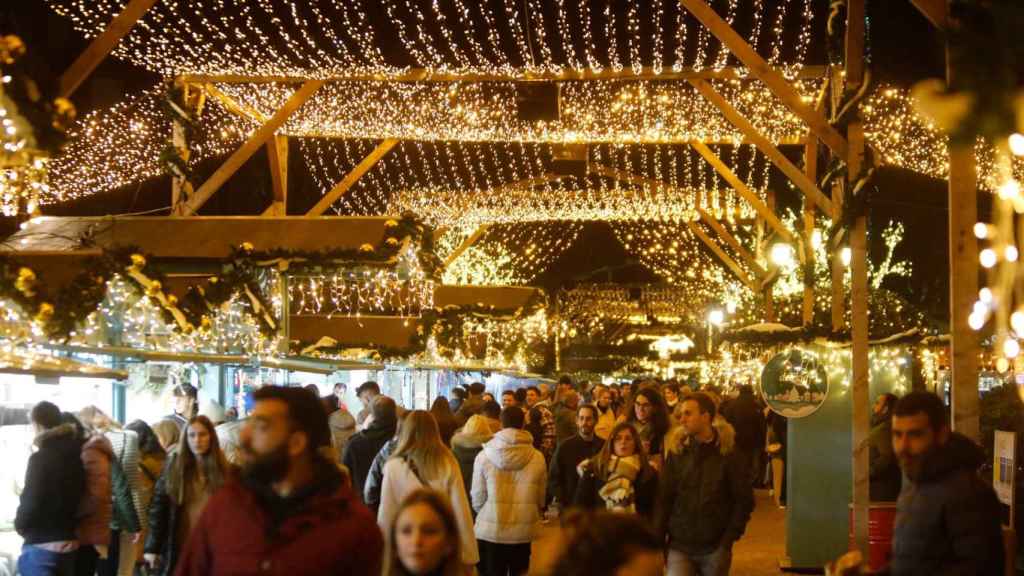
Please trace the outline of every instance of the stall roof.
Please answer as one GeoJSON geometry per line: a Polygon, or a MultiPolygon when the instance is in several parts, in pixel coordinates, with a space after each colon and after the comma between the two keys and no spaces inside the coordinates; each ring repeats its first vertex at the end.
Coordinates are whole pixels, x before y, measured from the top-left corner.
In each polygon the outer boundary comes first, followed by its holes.
{"type": "Polygon", "coordinates": [[[127,371],[108,368],[67,358],[54,356],[22,348],[5,348],[0,351],[0,373],[19,374],[48,377],[71,377],[125,380],[128,376],[127,371]]]}

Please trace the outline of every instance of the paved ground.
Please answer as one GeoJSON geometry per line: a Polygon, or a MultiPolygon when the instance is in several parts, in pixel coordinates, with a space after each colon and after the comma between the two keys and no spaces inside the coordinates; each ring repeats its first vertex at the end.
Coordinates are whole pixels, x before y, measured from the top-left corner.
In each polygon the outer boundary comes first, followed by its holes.
{"type": "MultiPolygon", "coordinates": [[[[757,504],[754,513],[745,535],[736,545],[731,573],[738,576],[775,576],[781,574],[778,565],[786,550],[785,511],[775,506],[767,491],[756,491],[757,504]]],[[[534,542],[530,574],[550,574],[550,564],[558,556],[561,546],[557,527],[547,527],[539,539],[534,542]]]]}

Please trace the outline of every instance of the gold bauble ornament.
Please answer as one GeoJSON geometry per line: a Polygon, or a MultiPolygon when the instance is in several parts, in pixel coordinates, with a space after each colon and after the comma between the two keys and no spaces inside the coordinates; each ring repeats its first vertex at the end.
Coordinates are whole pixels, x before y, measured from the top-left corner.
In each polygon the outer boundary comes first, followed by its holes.
{"type": "Polygon", "coordinates": [[[57,130],[61,132],[66,132],[74,122],[77,116],[77,109],[71,101],[63,97],[53,100],[54,117],[51,124],[57,130]]]}
{"type": "Polygon", "coordinates": [[[36,322],[43,324],[47,323],[52,317],[55,311],[54,307],[48,303],[44,302],[40,304],[39,309],[35,318],[36,322]]]}
{"type": "Polygon", "coordinates": [[[153,281],[149,286],[146,291],[147,295],[154,297],[160,294],[162,289],[162,284],[158,281],[153,281]]]}
{"type": "Polygon", "coordinates": [[[388,219],[384,224],[385,228],[397,228],[399,224],[396,220],[392,219],[388,219]]]}
{"type": "Polygon", "coordinates": [[[145,257],[140,254],[132,254],[130,258],[131,258],[131,267],[138,269],[145,267],[147,263],[145,257]]]}
{"type": "Polygon", "coordinates": [[[20,37],[15,35],[7,35],[0,39],[0,63],[9,65],[13,63],[26,53],[26,46],[20,37]]]}
{"type": "Polygon", "coordinates": [[[31,297],[35,295],[35,287],[37,278],[34,271],[26,267],[21,267],[18,272],[18,277],[15,282],[15,288],[27,297],[31,297]]]}
{"type": "Polygon", "coordinates": [[[399,241],[396,237],[391,237],[386,239],[385,244],[389,246],[394,247],[399,245],[399,241]]]}
{"type": "Polygon", "coordinates": [[[167,301],[168,305],[173,307],[177,305],[178,301],[178,298],[174,295],[172,294],[167,297],[167,301]]]}
{"type": "Polygon", "coordinates": [[[255,248],[253,244],[249,242],[243,242],[239,247],[240,250],[245,253],[249,253],[253,252],[255,248]]]}
{"type": "Polygon", "coordinates": [[[371,253],[375,251],[374,246],[368,243],[364,243],[366,244],[361,245],[359,249],[360,252],[365,253],[371,253]]]}

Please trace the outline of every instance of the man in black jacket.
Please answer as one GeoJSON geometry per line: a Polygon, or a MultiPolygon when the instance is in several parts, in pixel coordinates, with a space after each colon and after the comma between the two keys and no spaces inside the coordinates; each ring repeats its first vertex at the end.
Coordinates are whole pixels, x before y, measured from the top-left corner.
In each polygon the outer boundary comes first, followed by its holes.
{"type": "Polygon", "coordinates": [[[747,455],[750,468],[753,475],[761,470],[761,458],[766,444],[766,423],[762,408],[758,403],[751,385],[740,385],[739,390],[739,396],[723,408],[723,415],[736,431],[736,442],[737,448],[747,455]]]}
{"type": "Polygon", "coordinates": [[[598,416],[597,408],[591,404],[584,404],[577,409],[576,424],[578,433],[562,442],[557,448],[551,461],[548,478],[547,499],[557,497],[563,512],[573,504],[580,477],[577,469],[578,465],[598,453],[604,445],[604,441],[595,435],[595,427],[598,416]]]}
{"type": "Polygon", "coordinates": [[[348,469],[351,475],[353,492],[362,500],[366,482],[373,460],[384,445],[395,435],[397,423],[397,407],[393,399],[379,394],[373,401],[371,405],[372,422],[363,430],[353,435],[349,440],[344,450],[342,462],[348,469]]]}
{"type": "Polygon", "coordinates": [[[712,425],[717,407],[708,395],[698,392],[683,400],[682,425],[685,436],[678,446],[671,447],[662,474],[656,523],[662,533],[668,533],[668,576],[726,576],[731,565],[733,543],[742,536],[754,506],[753,492],[746,455],[736,450],[731,438],[727,438],[712,425]]]}
{"type": "Polygon", "coordinates": [[[893,410],[892,431],[893,447],[906,479],[898,501],[890,573],[894,576],[934,574],[969,574],[982,576],[1003,574],[1003,552],[999,504],[993,489],[978,476],[978,469],[984,459],[981,448],[964,436],[950,431],[942,401],[934,393],[912,392],[899,400],[893,410]]]}
{"type": "Polygon", "coordinates": [[[31,410],[30,418],[37,431],[35,442],[39,450],[29,457],[24,486],[15,520],[15,529],[24,539],[24,545],[18,561],[18,572],[27,576],[72,576],[74,572],[75,555],[78,545],[75,534],[76,519],[79,503],[85,487],[85,473],[81,457],[82,442],[72,424],[63,424],[59,408],[52,403],[43,401],[31,410]]]}

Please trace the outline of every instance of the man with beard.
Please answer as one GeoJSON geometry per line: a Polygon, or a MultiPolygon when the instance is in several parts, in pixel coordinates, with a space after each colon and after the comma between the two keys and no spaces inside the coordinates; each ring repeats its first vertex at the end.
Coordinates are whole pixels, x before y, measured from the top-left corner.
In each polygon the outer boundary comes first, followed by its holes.
{"type": "Polygon", "coordinates": [[[558,445],[550,464],[547,494],[549,501],[557,496],[563,514],[573,504],[580,478],[577,468],[580,463],[592,457],[600,451],[605,441],[595,435],[595,427],[599,410],[593,404],[583,404],[577,409],[576,424],[578,433],[558,445]]]}
{"type": "Polygon", "coordinates": [[[979,477],[978,470],[984,459],[983,450],[968,438],[950,430],[944,406],[938,396],[925,392],[912,392],[899,400],[893,410],[892,429],[893,449],[905,477],[904,486],[899,496],[891,562],[889,572],[892,576],[941,574],[1002,575],[1004,563],[999,503],[992,488],[979,477]]]}
{"type": "Polygon", "coordinates": [[[383,541],[371,514],[355,497],[341,470],[330,461],[331,433],[319,399],[303,389],[268,386],[255,392],[255,406],[241,437],[244,465],[239,479],[230,482],[211,498],[191,536],[179,562],[177,576],[215,576],[231,574],[285,574],[292,576],[339,574],[358,576],[379,574],[383,541]]]}

